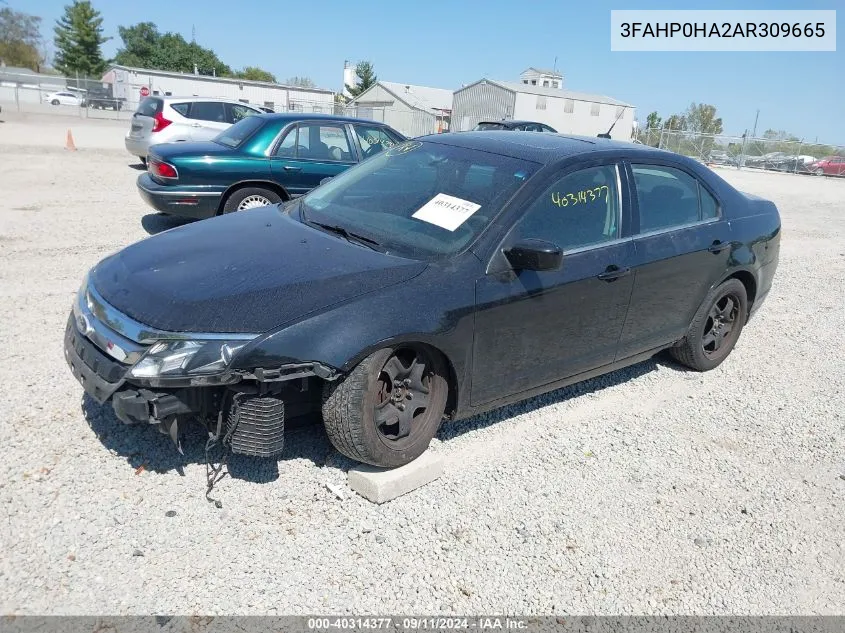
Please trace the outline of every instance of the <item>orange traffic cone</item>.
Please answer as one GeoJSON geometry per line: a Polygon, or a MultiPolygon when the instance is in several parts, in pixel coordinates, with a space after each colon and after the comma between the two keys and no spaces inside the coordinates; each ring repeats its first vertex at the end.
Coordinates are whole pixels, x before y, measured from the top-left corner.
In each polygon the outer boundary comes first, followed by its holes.
{"type": "Polygon", "coordinates": [[[71,129],[68,129],[66,139],[66,144],[65,149],[72,151],[76,151],[77,149],[75,145],[71,129]]]}

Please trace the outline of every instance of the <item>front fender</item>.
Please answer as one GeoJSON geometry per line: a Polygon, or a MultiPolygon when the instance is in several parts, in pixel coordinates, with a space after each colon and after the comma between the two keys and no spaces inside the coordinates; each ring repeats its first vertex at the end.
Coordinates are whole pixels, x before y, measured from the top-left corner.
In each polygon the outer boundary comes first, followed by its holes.
{"type": "MultiPolygon", "coordinates": [[[[318,362],[346,373],[375,350],[404,343],[423,343],[440,351],[450,364],[459,393],[467,378],[471,355],[473,331],[474,293],[472,283],[458,283],[444,288],[442,270],[434,267],[411,282],[390,287],[375,295],[366,295],[301,320],[259,338],[237,355],[232,368],[249,371],[259,368],[270,369],[293,363],[318,362]]],[[[456,274],[452,279],[472,279],[456,274]]]]}

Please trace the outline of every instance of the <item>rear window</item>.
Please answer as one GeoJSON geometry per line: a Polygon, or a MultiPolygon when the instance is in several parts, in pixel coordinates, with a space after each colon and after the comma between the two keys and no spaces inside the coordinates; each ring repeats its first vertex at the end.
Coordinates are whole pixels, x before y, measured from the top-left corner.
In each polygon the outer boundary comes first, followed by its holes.
{"type": "Polygon", "coordinates": [[[263,124],[264,118],[257,116],[250,116],[241,120],[230,127],[213,139],[213,141],[225,146],[234,148],[239,146],[254,134],[263,124]]]}
{"type": "Polygon", "coordinates": [[[163,102],[161,99],[153,97],[145,97],[140,103],[135,113],[146,116],[153,117],[162,110],[163,102]]]}
{"type": "Polygon", "coordinates": [[[499,130],[508,129],[505,125],[497,123],[489,122],[482,122],[477,125],[475,129],[476,131],[495,130],[499,130]]]}
{"type": "Polygon", "coordinates": [[[175,111],[181,115],[187,117],[189,109],[190,104],[186,102],[184,103],[173,103],[170,107],[175,111]]]}

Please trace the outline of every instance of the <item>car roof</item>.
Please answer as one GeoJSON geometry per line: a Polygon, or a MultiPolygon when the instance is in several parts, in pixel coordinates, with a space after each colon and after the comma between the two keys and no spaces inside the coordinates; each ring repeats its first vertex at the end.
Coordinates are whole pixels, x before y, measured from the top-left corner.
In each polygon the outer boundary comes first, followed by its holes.
{"type": "Polygon", "coordinates": [[[531,124],[535,124],[544,125],[543,123],[535,121],[525,120],[501,120],[497,121],[491,120],[484,120],[479,122],[479,124],[496,124],[503,125],[507,127],[511,127],[519,125],[531,124]]]}
{"type": "Polygon", "coordinates": [[[454,146],[480,150],[544,164],[550,163],[564,157],[610,150],[624,151],[628,153],[669,155],[676,156],[672,153],[639,144],[594,137],[558,134],[516,131],[506,135],[492,131],[469,131],[445,134],[433,134],[416,139],[454,146]]]}
{"type": "Polygon", "coordinates": [[[167,103],[200,101],[229,103],[247,106],[257,109],[259,106],[255,104],[242,102],[234,99],[215,97],[189,96],[174,96],[150,95],[144,98],[152,98],[159,99],[167,103]]]}
{"type": "Polygon", "coordinates": [[[338,115],[300,112],[286,112],[284,113],[267,113],[260,115],[267,119],[292,121],[303,120],[327,120],[340,122],[359,123],[381,126],[387,126],[387,124],[379,121],[338,115]]]}

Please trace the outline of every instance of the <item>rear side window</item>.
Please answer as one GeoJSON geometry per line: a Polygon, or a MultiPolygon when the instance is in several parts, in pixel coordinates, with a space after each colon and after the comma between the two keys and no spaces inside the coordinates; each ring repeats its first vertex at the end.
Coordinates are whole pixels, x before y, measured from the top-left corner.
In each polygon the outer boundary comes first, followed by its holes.
{"type": "Polygon", "coordinates": [[[226,122],[226,114],[223,102],[199,102],[192,103],[189,111],[188,118],[196,120],[224,123],[226,122]]]}
{"type": "Polygon", "coordinates": [[[214,141],[223,145],[234,148],[239,146],[252,136],[262,125],[264,119],[257,117],[248,117],[236,123],[217,136],[214,141]]]}
{"type": "Polygon", "coordinates": [[[171,104],[171,108],[179,114],[187,118],[189,110],[191,103],[185,103],[177,103],[171,104]]]}
{"type": "Polygon", "coordinates": [[[508,129],[505,125],[497,123],[484,122],[478,124],[475,128],[476,131],[495,130],[499,130],[508,129]]]}
{"type": "Polygon", "coordinates": [[[140,102],[135,114],[153,117],[162,111],[163,103],[161,99],[153,97],[146,97],[140,102]]]}
{"type": "Polygon", "coordinates": [[[236,123],[245,118],[258,114],[256,110],[246,106],[237,104],[226,104],[229,113],[227,119],[231,123],[236,123]]]}
{"type": "Polygon", "coordinates": [[[654,165],[633,164],[632,169],[636,186],[640,215],[640,233],[681,226],[716,217],[718,213],[718,203],[700,184],[697,179],[683,171],[669,167],[654,165]]]}

